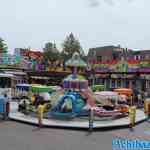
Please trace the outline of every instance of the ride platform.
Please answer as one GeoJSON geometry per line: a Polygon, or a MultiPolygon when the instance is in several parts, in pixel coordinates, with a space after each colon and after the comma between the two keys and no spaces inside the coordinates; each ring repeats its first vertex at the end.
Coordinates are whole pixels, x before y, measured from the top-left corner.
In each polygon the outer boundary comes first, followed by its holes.
{"type": "MultiPolygon", "coordinates": [[[[72,120],[60,120],[52,118],[48,119],[43,119],[43,127],[63,128],[78,129],[89,129],[89,122],[88,117],[86,118],[76,118],[72,120]]],[[[126,117],[115,119],[99,119],[95,117],[95,119],[93,123],[93,129],[97,129],[101,130],[108,129],[108,130],[110,129],[125,128],[129,127],[130,121],[128,116],[126,117]]],[[[38,120],[37,118],[30,115],[26,115],[17,111],[17,104],[14,102],[12,102],[11,105],[11,113],[9,114],[9,118],[12,120],[24,123],[38,126],[38,120]]],[[[137,109],[136,114],[136,124],[140,123],[146,120],[147,117],[143,111],[144,110],[137,109]]]]}

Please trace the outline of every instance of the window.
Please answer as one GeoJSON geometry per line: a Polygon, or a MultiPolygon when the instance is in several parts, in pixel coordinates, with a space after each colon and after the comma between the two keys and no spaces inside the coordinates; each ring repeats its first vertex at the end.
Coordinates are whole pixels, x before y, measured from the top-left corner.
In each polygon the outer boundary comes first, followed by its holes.
{"type": "Polygon", "coordinates": [[[0,80],[0,88],[10,88],[11,86],[11,78],[1,77],[0,80]]]}
{"type": "Polygon", "coordinates": [[[138,55],[136,55],[135,58],[135,60],[140,60],[141,57],[138,55]]]}
{"type": "Polygon", "coordinates": [[[147,60],[148,59],[150,58],[150,55],[147,55],[145,56],[147,60]]]}
{"type": "Polygon", "coordinates": [[[97,56],[97,61],[102,61],[102,56],[97,56]]]}
{"type": "Polygon", "coordinates": [[[129,88],[129,81],[126,81],[126,88],[129,88]]]}
{"type": "Polygon", "coordinates": [[[111,79],[111,88],[115,88],[116,87],[114,78],[112,81],[111,79]]]}
{"type": "Polygon", "coordinates": [[[121,85],[121,80],[118,80],[117,83],[117,87],[119,87],[120,89],[121,85]]]}

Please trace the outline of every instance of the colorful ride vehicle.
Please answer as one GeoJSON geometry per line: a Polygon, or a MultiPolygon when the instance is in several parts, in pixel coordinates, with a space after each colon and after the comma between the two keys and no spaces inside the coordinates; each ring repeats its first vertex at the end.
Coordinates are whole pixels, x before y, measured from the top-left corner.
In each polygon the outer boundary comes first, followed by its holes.
{"type": "Polygon", "coordinates": [[[105,88],[104,85],[92,85],[91,88],[93,92],[97,92],[104,91],[105,88]]]}
{"type": "Polygon", "coordinates": [[[126,96],[127,101],[130,105],[131,104],[133,103],[132,99],[133,101],[132,95],[133,97],[133,90],[129,88],[117,88],[119,89],[114,89],[114,92],[117,92],[120,96],[124,96],[122,95],[126,96]]]}
{"type": "Polygon", "coordinates": [[[133,90],[129,88],[118,88],[113,90],[115,91],[113,92],[117,92],[117,93],[129,96],[132,96],[133,94],[133,90]]]}
{"type": "Polygon", "coordinates": [[[57,118],[66,119],[70,118],[71,119],[78,116],[88,115],[88,111],[83,109],[83,108],[86,104],[85,99],[83,99],[79,93],[75,92],[65,92],[67,93],[60,97],[60,99],[58,101],[57,105],[53,106],[50,112],[50,116],[57,118]]]}
{"type": "MultiPolygon", "coordinates": [[[[128,105],[125,103],[119,103],[121,97],[117,92],[107,91],[104,91],[100,92],[96,92],[94,93],[96,98],[96,102],[97,100],[101,105],[100,104],[101,108],[98,112],[100,113],[101,112],[102,114],[99,115],[99,116],[103,116],[101,115],[104,114],[106,114],[110,115],[114,113],[116,115],[118,111],[118,113],[122,113],[124,116],[127,112],[128,114],[128,105]],[[108,112],[103,113],[103,112],[104,110],[107,111],[109,112],[107,113],[108,112]],[[111,110],[112,112],[109,111],[111,110]]],[[[98,109],[99,108],[95,109],[98,110],[98,109]]]]}
{"type": "Polygon", "coordinates": [[[44,111],[47,112],[51,106],[50,97],[51,93],[55,91],[55,88],[53,88],[49,86],[45,86],[34,84],[35,85],[30,85],[28,89],[26,87],[26,90],[28,90],[28,94],[30,98],[28,99],[29,98],[24,98],[20,100],[19,105],[19,111],[26,112],[37,112],[37,108],[40,103],[43,102],[44,107],[44,111]]]}
{"type": "Polygon", "coordinates": [[[110,117],[108,118],[112,117],[111,118],[122,115],[122,113],[117,109],[115,109],[111,107],[105,106],[107,107],[98,107],[94,108],[94,114],[99,117],[103,118],[104,117],[110,117]],[[110,108],[113,110],[109,110],[107,109],[106,111],[106,108],[110,108]]]}
{"type": "Polygon", "coordinates": [[[31,85],[29,84],[18,84],[17,83],[16,88],[15,94],[18,100],[20,101],[22,99],[30,99],[30,94],[29,93],[31,90],[31,85]]]}

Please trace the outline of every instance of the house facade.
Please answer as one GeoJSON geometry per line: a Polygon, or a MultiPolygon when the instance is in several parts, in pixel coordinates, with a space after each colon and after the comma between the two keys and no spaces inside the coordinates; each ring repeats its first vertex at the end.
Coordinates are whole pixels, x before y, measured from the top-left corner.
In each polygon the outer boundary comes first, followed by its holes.
{"type": "Polygon", "coordinates": [[[139,91],[149,91],[149,95],[150,93],[150,50],[136,51],[120,48],[120,46],[105,46],[103,47],[93,48],[89,49],[88,58],[87,57],[88,62],[91,66],[92,70],[92,74],[89,78],[90,82],[90,84],[100,84],[105,85],[105,90],[110,90],[117,88],[129,88],[136,89],[139,91]]]}
{"type": "Polygon", "coordinates": [[[119,46],[104,46],[102,47],[90,48],[88,54],[88,60],[89,62],[94,61],[104,62],[108,62],[114,60],[119,60],[120,58],[123,54],[123,48],[122,48],[119,46]]]}

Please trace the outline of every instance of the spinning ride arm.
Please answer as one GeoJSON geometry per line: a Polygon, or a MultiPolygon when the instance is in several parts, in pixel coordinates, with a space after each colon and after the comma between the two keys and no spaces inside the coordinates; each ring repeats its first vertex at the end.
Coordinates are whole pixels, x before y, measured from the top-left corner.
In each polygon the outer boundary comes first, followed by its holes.
{"type": "Polygon", "coordinates": [[[90,90],[87,90],[80,92],[80,95],[85,98],[86,98],[88,104],[92,107],[96,107],[94,95],[90,90]]]}
{"type": "Polygon", "coordinates": [[[58,101],[56,100],[58,100],[60,96],[64,95],[64,90],[62,89],[58,91],[53,94],[50,99],[51,103],[53,106],[57,104],[58,101]]]}

